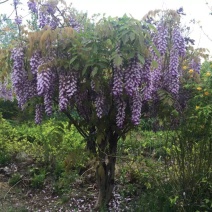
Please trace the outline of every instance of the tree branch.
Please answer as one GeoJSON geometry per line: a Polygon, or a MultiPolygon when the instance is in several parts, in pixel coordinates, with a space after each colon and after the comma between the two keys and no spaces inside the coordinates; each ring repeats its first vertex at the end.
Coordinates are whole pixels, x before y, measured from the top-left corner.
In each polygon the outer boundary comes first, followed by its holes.
{"type": "Polygon", "coordinates": [[[77,123],[74,119],[68,112],[64,111],[63,113],[65,114],[74,125],[78,131],[84,138],[88,138],[88,136],[85,132],[77,123]]]}
{"type": "MultiPolygon", "coordinates": [[[[88,136],[84,130],[80,127],[76,121],[67,111],[63,111],[63,112],[67,117],[73,124],[81,135],[85,138],[86,138],[87,140],[88,136]]],[[[54,99],[53,101],[58,104],[58,101],[54,99]]]]}
{"type": "MultiPolygon", "coordinates": [[[[14,2],[14,7],[16,15],[16,18],[18,18],[17,6],[14,2]]],[[[21,33],[20,26],[21,25],[17,24],[18,25],[19,37],[21,37],[21,33]]]]}
{"type": "Polygon", "coordinates": [[[6,3],[6,2],[10,0],[6,0],[2,2],[0,2],[0,4],[6,3]]]}

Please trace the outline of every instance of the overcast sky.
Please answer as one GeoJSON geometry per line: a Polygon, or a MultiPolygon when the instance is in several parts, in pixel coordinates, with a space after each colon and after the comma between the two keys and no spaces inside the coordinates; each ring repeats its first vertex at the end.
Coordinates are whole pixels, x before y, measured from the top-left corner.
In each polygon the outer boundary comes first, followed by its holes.
{"type": "MultiPolygon", "coordinates": [[[[212,41],[209,40],[205,34],[207,34],[212,40],[212,14],[210,17],[209,13],[211,12],[212,0],[66,0],[67,3],[72,3],[75,8],[80,11],[88,12],[89,16],[96,13],[106,13],[106,15],[115,16],[121,16],[126,13],[132,15],[134,18],[141,19],[148,11],[156,9],[178,9],[183,6],[186,15],[183,20],[184,23],[188,23],[192,19],[199,21],[204,31],[200,30],[199,25],[192,25],[191,29],[192,29],[191,37],[196,40],[196,47],[207,48],[209,49],[212,56],[212,41]],[[208,2],[208,5],[205,3],[208,2]]],[[[12,12],[12,8],[10,5],[14,0],[9,0],[8,2],[0,5],[0,13],[2,14],[4,13],[9,14],[12,12]]],[[[26,15],[26,11],[22,10],[21,14],[26,15]]],[[[27,0],[20,0],[25,4],[27,3],[27,0]]]]}

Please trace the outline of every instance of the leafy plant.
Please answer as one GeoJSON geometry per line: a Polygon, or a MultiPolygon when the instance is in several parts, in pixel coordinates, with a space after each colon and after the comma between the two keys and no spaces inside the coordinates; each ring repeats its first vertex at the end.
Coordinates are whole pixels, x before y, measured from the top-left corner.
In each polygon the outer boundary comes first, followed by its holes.
{"type": "Polygon", "coordinates": [[[37,188],[35,189],[41,188],[43,187],[46,176],[46,171],[44,170],[39,170],[39,173],[34,173],[31,179],[31,187],[33,188],[37,188]]]}
{"type": "Polygon", "coordinates": [[[16,173],[14,174],[13,174],[9,180],[9,182],[8,182],[10,186],[14,186],[15,185],[21,181],[22,177],[20,173],[16,173]]]}

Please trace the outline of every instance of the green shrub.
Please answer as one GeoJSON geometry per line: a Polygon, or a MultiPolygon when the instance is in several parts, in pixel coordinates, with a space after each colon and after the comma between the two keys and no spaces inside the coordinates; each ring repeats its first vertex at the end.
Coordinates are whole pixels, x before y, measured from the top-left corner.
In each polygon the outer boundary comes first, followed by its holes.
{"type": "Polygon", "coordinates": [[[39,170],[39,173],[38,174],[34,173],[33,177],[31,179],[31,187],[37,189],[39,189],[43,187],[46,176],[46,171],[44,170],[39,170]]]}
{"type": "Polygon", "coordinates": [[[12,159],[11,155],[8,153],[7,153],[0,151],[0,166],[4,166],[10,163],[12,159]]]}
{"type": "Polygon", "coordinates": [[[212,145],[212,78],[212,62],[206,62],[203,66],[201,72],[201,78],[199,84],[192,84],[188,86],[193,96],[188,103],[187,108],[181,115],[179,128],[172,134],[171,138],[172,146],[166,148],[167,153],[166,162],[166,170],[169,178],[169,182],[172,186],[173,195],[170,198],[170,203],[179,211],[208,211],[212,209],[212,205],[210,201],[208,201],[212,192],[212,169],[211,165],[212,151],[211,153],[212,145]]]}

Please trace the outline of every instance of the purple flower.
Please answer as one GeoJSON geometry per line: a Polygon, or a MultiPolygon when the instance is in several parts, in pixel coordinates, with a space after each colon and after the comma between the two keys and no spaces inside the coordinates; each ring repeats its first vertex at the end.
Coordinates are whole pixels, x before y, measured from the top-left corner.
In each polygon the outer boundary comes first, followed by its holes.
{"type": "Polygon", "coordinates": [[[43,105],[39,104],[36,105],[35,114],[35,123],[37,124],[41,124],[42,120],[42,117],[43,113],[42,115],[43,111],[43,105]]]}
{"type": "Polygon", "coordinates": [[[201,64],[200,59],[198,58],[194,59],[193,58],[189,64],[190,69],[192,69],[198,73],[199,74],[200,74],[201,64]]]}
{"type": "Polygon", "coordinates": [[[141,97],[139,93],[140,92],[136,92],[134,96],[132,98],[131,112],[132,114],[131,118],[132,122],[134,125],[138,125],[140,122],[141,112],[142,104],[141,97]]]}
{"type": "Polygon", "coordinates": [[[16,24],[19,25],[22,23],[22,18],[20,16],[16,16],[15,21],[16,24]]]}
{"type": "Polygon", "coordinates": [[[125,71],[124,82],[125,80],[125,89],[126,93],[130,96],[134,96],[132,95],[137,91],[139,86],[141,82],[141,78],[142,68],[140,64],[136,58],[134,58],[130,63],[128,67],[125,71]]]}
{"type": "Polygon", "coordinates": [[[166,74],[165,79],[166,77],[166,82],[169,92],[170,92],[175,95],[177,95],[179,91],[179,72],[178,68],[179,64],[179,55],[177,49],[174,48],[174,46],[171,50],[170,57],[169,69],[167,73],[166,74]]]}
{"type": "Polygon", "coordinates": [[[117,67],[114,68],[113,80],[113,84],[112,91],[114,96],[118,96],[122,95],[123,91],[123,73],[121,69],[117,67]]]}
{"type": "Polygon", "coordinates": [[[20,5],[20,0],[13,0],[14,6],[16,7],[19,3],[20,5]]]}
{"type": "Polygon", "coordinates": [[[126,105],[127,105],[125,101],[123,99],[119,98],[118,98],[114,101],[116,101],[117,114],[116,115],[116,124],[119,128],[123,128],[124,123],[125,119],[125,113],[126,105]]]}
{"type": "Polygon", "coordinates": [[[61,72],[59,76],[59,107],[61,111],[67,109],[68,103],[69,101],[72,97],[77,91],[77,77],[76,73],[68,72],[61,72]]]}
{"type": "Polygon", "coordinates": [[[154,35],[153,40],[153,41],[161,55],[161,56],[165,54],[166,53],[167,45],[168,34],[168,30],[164,24],[165,23],[160,23],[159,25],[158,23],[157,30],[157,34],[154,35]]]}
{"type": "Polygon", "coordinates": [[[172,41],[174,48],[176,48],[178,51],[180,56],[184,56],[186,52],[185,45],[185,41],[181,34],[180,30],[179,28],[175,28],[172,33],[172,41]]]}
{"type": "Polygon", "coordinates": [[[37,5],[35,1],[33,0],[27,2],[29,10],[34,13],[38,13],[37,5]]]}
{"type": "Polygon", "coordinates": [[[95,101],[95,105],[97,116],[98,118],[102,118],[103,114],[104,114],[105,104],[105,99],[102,92],[98,94],[95,101]]]}

